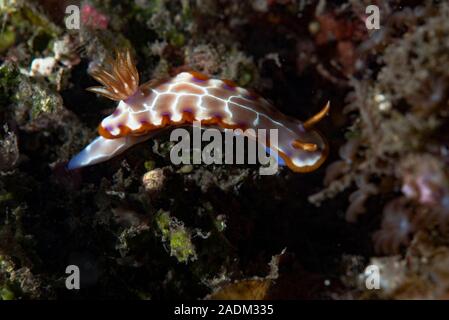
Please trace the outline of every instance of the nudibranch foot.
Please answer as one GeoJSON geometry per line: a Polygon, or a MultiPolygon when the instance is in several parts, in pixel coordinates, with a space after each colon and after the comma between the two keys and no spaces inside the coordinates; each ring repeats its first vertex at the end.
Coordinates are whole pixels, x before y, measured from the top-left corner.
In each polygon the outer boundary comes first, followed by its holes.
{"type": "Polygon", "coordinates": [[[153,135],[147,135],[143,136],[128,136],[116,139],[106,139],[100,136],[95,139],[79,153],[71,159],[67,165],[67,169],[71,170],[95,164],[106,161],[122,153],[126,150],[135,145],[149,139],[153,135]]]}

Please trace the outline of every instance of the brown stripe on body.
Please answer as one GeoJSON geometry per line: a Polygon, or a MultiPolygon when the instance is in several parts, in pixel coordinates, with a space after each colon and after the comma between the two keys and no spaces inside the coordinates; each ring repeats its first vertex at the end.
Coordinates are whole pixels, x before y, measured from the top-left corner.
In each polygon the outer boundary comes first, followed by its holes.
{"type": "Polygon", "coordinates": [[[159,93],[169,92],[168,91],[169,87],[171,86],[169,85],[173,85],[172,84],[171,80],[170,82],[167,82],[163,83],[155,88],[153,89],[155,90],[159,93]]]}
{"type": "Polygon", "coordinates": [[[170,115],[173,111],[172,108],[174,105],[175,100],[177,95],[173,94],[159,94],[159,95],[155,104],[154,110],[161,116],[165,114],[170,113],[170,115]]]}
{"type": "Polygon", "coordinates": [[[171,92],[179,93],[192,94],[196,95],[200,95],[204,94],[204,88],[203,90],[192,84],[186,82],[182,82],[182,83],[175,84],[172,88],[171,92]]]}
{"type": "Polygon", "coordinates": [[[252,127],[253,122],[256,118],[257,116],[253,109],[254,108],[249,107],[249,109],[243,108],[240,106],[232,102],[229,102],[228,105],[229,109],[232,114],[232,121],[235,123],[245,127],[252,127]]]}
{"type": "Polygon", "coordinates": [[[204,96],[202,100],[202,107],[205,109],[208,116],[212,117],[229,118],[229,115],[225,112],[226,104],[226,103],[212,96],[204,96]]]}
{"type": "MultiPolygon", "coordinates": [[[[271,129],[276,128],[278,127],[273,125],[275,124],[268,118],[263,115],[264,114],[259,113],[258,123],[255,124],[251,123],[251,126],[255,128],[256,129],[271,129]]],[[[253,120],[256,120],[257,116],[258,115],[256,115],[253,120]]]]}
{"type": "Polygon", "coordinates": [[[181,113],[185,112],[190,113],[194,118],[197,114],[197,112],[199,101],[199,97],[195,96],[185,95],[181,95],[178,100],[178,102],[175,108],[175,112],[177,113],[181,113]]]}
{"type": "MultiPolygon", "coordinates": [[[[231,99],[232,102],[235,102],[251,109],[257,112],[262,115],[262,114],[272,119],[280,119],[280,117],[286,118],[281,114],[280,114],[278,110],[266,100],[262,98],[254,101],[249,101],[241,97],[236,97],[231,99]]],[[[270,120],[270,127],[273,125],[270,120]]],[[[264,116],[260,116],[261,119],[264,116]]]]}
{"type": "Polygon", "coordinates": [[[214,87],[212,88],[208,88],[207,91],[209,95],[217,97],[224,100],[228,100],[231,97],[235,95],[236,95],[236,93],[232,91],[226,90],[222,88],[218,87],[214,87]]]}

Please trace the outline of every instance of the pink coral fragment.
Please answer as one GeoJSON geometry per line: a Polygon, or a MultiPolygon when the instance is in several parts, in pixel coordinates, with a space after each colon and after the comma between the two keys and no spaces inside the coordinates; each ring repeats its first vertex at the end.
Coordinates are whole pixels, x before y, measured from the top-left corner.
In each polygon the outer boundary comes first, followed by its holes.
{"type": "Polygon", "coordinates": [[[88,26],[94,29],[107,29],[109,22],[109,21],[108,17],[100,12],[94,7],[92,5],[86,4],[82,6],[81,13],[81,20],[83,24],[83,25],[88,26]]]}

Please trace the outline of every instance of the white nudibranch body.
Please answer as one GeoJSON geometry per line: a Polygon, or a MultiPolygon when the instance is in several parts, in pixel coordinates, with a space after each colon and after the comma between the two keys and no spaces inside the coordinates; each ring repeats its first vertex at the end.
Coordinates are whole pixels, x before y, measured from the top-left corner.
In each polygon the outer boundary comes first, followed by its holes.
{"type": "Polygon", "coordinates": [[[231,129],[277,129],[278,135],[278,142],[265,147],[276,150],[281,159],[280,163],[286,165],[295,172],[308,172],[316,169],[324,162],[328,153],[328,145],[324,138],[312,128],[314,124],[324,117],[329,109],[329,103],[316,115],[304,122],[282,114],[266,100],[259,96],[226,80],[211,79],[204,75],[196,72],[182,72],[169,80],[148,83],[138,87],[139,76],[128,51],[119,54],[112,66],[112,71],[101,70],[94,72],[93,76],[106,86],[90,88],[89,90],[119,101],[117,109],[102,121],[98,129],[100,136],[97,138],[69,162],[68,168],[73,169],[105,161],[121,153],[132,146],[146,140],[163,129],[188,124],[197,121],[203,126],[212,126],[231,129]]]}

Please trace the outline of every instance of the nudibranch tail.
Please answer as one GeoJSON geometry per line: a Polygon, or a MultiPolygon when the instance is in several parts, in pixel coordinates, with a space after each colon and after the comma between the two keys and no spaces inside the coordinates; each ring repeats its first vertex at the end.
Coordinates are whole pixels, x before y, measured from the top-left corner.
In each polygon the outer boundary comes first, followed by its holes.
{"type": "Polygon", "coordinates": [[[127,98],[132,96],[137,90],[139,86],[139,75],[129,49],[125,49],[125,51],[118,51],[116,54],[116,60],[107,59],[107,67],[103,66],[91,72],[92,77],[93,77],[104,86],[89,87],[87,90],[104,96],[110,99],[118,101],[127,99],[127,98]]]}

